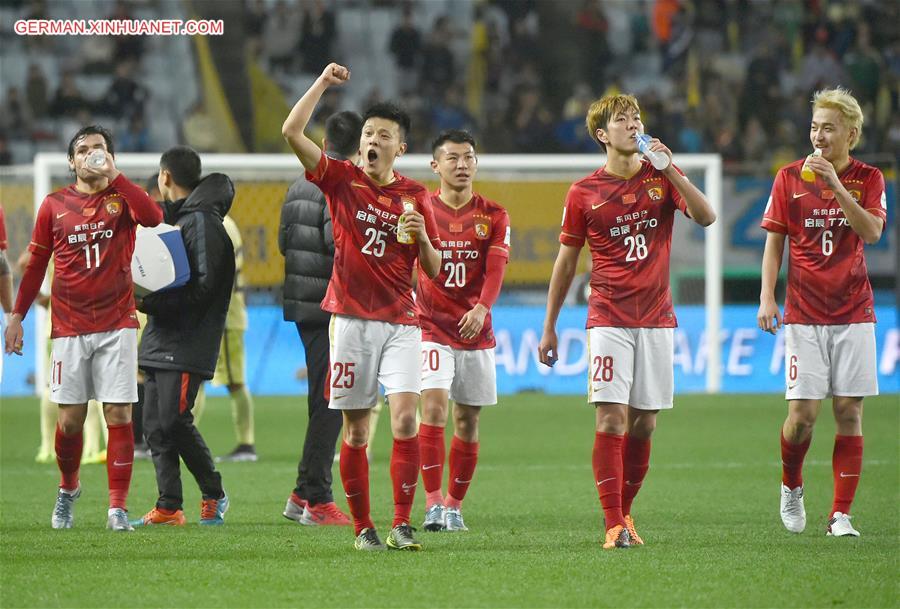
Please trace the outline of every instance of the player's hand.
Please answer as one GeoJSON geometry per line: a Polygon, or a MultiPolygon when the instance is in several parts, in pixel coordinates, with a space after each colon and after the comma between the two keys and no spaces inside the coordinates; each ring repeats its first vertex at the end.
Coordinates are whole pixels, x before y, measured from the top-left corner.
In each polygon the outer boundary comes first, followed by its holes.
{"type": "Polygon", "coordinates": [[[817,175],[822,178],[828,187],[834,190],[839,186],[840,182],[835,169],[832,163],[823,157],[819,156],[813,156],[806,161],[808,167],[817,175]]]}
{"type": "Polygon", "coordinates": [[[86,162],[84,163],[83,168],[86,173],[92,176],[102,177],[106,177],[109,181],[113,181],[120,173],[116,166],[114,157],[107,151],[104,165],[99,167],[95,167],[86,162]]]}
{"type": "Polygon", "coordinates": [[[558,338],[555,329],[545,329],[541,338],[539,345],[539,359],[542,364],[551,367],[555,364],[558,358],[558,354],[557,350],[558,344],[558,338]]]}
{"type": "Polygon", "coordinates": [[[330,63],[324,70],[318,79],[327,86],[340,85],[350,79],[350,70],[343,66],[336,63],[330,63]]]}
{"type": "Polygon", "coordinates": [[[6,354],[14,353],[18,355],[22,355],[24,333],[20,316],[14,313],[9,316],[7,328],[5,329],[4,342],[4,350],[6,354]]]}
{"type": "Polygon", "coordinates": [[[758,312],[757,319],[759,328],[774,335],[782,325],[782,316],[778,306],[772,299],[761,302],[758,312]]]}
{"type": "Polygon", "coordinates": [[[669,158],[670,163],[667,169],[671,168],[672,164],[673,154],[671,150],[657,138],[651,138],[651,139],[648,145],[650,150],[652,151],[665,153],[669,158]]]}
{"type": "Polygon", "coordinates": [[[407,232],[416,236],[417,240],[428,241],[429,238],[425,226],[424,216],[416,210],[404,211],[404,222],[403,227],[407,232]]]}
{"type": "Polygon", "coordinates": [[[460,319],[458,324],[460,336],[465,340],[475,340],[481,333],[488,310],[484,305],[478,303],[460,319]]]}

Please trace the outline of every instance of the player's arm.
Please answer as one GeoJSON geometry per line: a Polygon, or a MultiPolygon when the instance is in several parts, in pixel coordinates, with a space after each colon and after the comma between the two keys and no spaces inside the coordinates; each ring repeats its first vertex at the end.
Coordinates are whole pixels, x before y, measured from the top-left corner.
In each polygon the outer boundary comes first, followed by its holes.
{"type": "Polygon", "coordinates": [[[572,246],[561,244],[559,252],[552,271],[548,293],[547,306],[542,335],[539,347],[539,357],[542,364],[549,366],[553,366],[557,360],[557,342],[556,325],[559,314],[576,272],[578,259],[581,247],[572,246]]]}
{"type": "Polygon", "coordinates": [[[52,253],[52,212],[45,199],[38,211],[29,248],[30,254],[24,267],[23,275],[12,312],[9,316],[4,338],[4,345],[5,353],[15,353],[22,356],[22,350],[24,331],[21,323],[40,291],[52,253]]]}
{"type": "Polygon", "coordinates": [[[820,156],[812,156],[807,162],[809,167],[819,176],[823,179],[838,201],[851,228],[865,243],[871,245],[877,243],[880,239],[884,225],[883,219],[869,212],[856,202],[841,182],[837,175],[834,167],[831,162],[820,156]]]}
{"type": "Polygon", "coordinates": [[[430,278],[434,278],[440,273],[441,256],[432,243],[429,233],[437,238],[438,232],[431,209],[423,207],[404,212],[404,229],[416,236],[416,242],[418,249],[418,259],[423,269],[430,278]]]}
{"type": "Polygon", "coordinates": [[[282,126],[282,134],[307,171],[313,172],[317,167],[322,155],[322,151],[316,143],[305,134],[305,130],[311,117],[312,113],[324,92],[329,86],[341,84],[349,79],[351,73],[347,68],[336,63],[330,63],[312,85],[294,106],[282,126]]]}
{"type": "Polygon", "coordinates": [[[463,315],[458,324],[460,336],[464,339],[473,339],[481,334],[486,316],[500,294],[508,258],[504,255],[494,254],[489,253],[485,261],[485,273],[483,286],[477,303],[467,312],[463,315]]]}
{"type": "Polygon", "coordinates": [[[757,318],[759,329],[775,334],[782,324],[782,316],[775,298],[775,288],[782,261],[786,234],[769,230],[766,240],[761,269],[761,281],[760,304],[757,318]]]}
{"type": "Polygon", "coordinates": [[[142,226],[151,227],[156,226],[163,221],[163,212],[161,206],[149,196],[143,188],[129,180],[124,174],[120,173],[111,183],[124,198],[133,219],[142,226]]]}
{"type": "Polygon", "coordinates": [[[13,306],[13,288],[12,273],[7,254],[5,250],[0,250],[0,305],[4,313],[11,313],[13,306]]]}
{"type": "Polygon", "coordinates": [[[663,172],[684,200],[690,217],[695,222],[701,226],[706,227],[712,224],[716,219],[716,215],[704,193],[695,186],[670,163],[667,169],[663,172]]]}

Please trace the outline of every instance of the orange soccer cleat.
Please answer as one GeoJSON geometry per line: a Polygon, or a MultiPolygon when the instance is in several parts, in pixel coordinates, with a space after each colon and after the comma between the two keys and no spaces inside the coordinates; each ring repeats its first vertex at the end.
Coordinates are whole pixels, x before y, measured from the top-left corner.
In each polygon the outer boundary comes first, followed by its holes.
{"type": "Polygon", "coordinates": [[[163,510],[155,506],[151,511],[146,514],[140,519],[131,522],[131,526],[147,526],[156,525],[185,526],[186,520],[183,511],[179,509],[174,511],[163,510]]]}
{"type": "Polygon", "coordinates": [[[626,514],[625,519],[626,524],[625,527],[628,532],[630,540],[630,545],[644,545],[642,538],[637,534],[632,516],[626,514]]]}
{"type": "Polygon", "coordinates": [[[628,531],[623,525],[616,525],[606,531],[605,541],[602,546],[605,549],[627,548],[631,545],[628,531]]]}

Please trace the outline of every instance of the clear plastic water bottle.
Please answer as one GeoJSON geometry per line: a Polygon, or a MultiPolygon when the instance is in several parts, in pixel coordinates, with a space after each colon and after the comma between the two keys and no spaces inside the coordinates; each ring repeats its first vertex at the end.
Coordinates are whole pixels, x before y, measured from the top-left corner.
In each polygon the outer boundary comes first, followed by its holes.
{"type": "Polygon", "coordinates": [[[99,168],[104,166],[107,159],[105,151],[101,149],[97,149],[90,152],[87,158],[87,163],[90,167],[95,168],[99,168]]]}
{"type": "Polygon", "coordinates": [[[411,244],[416,242],[415,234],[408,232],[404,227],[406,216],[406,212],[414,211],[414,205],[410,202],[407,201],[403,203],[404,213],[399,216],[397,228],[397,242],[405,244],[411,244]]]}
{"type": "Polygon", "coordinates": [[[651,163],[656,170],[664,170],[670,165],[670,158],[663,152],[650,150],[649,145],[651,138],[649,135],[644,134],[640,134],[636,136],[639,150],[651,163]]]}
{"type": "Polygon", "coordinates": [[[822,156],[822,150],[817,147],[812,154],[808,155],[801,169],[800,175],[802,180],[806,182],[815,182],[816,175],[814,171],[809,167],[808,163],[811,158],[822,156]]]}

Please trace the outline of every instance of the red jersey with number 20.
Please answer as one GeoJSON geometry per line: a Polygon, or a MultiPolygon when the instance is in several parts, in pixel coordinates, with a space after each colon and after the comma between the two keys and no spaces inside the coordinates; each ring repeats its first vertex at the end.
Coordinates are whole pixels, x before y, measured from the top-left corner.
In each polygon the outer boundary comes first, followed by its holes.
{"type": "Polygon", "coordinates": [[[323,310],[338,314],[405,325],[419,325],[412,293],[412,272],[418,256],[418,245],[399,243],[396,236],[398,220],[408,201],[424,217],[426,230],[433,245],[437,248],[439,239],[428,191],[424,185],[395,173],[395,181],[381,187],[369,178],[365,172],[348,161],[333,160],[323,154],[314,172],[307,172],[307,178],[321,189],[326,197],[332,219],[335,248],[333,273],[321,306],[323,310]]]}
{"type": "Polygon", "coordinates": [[[686,204],[669,179],[648,162],[642,161],[641,169],[629,179],[606,172],[605,167],[574,183],[567,194],[560,243],[579,248],[587,241],[592,259],[587,327],[665,328],[677,326],[669,284],[669,269],[672,231],[676,209],[686,213],[686,204]]]}
{"type": "Polygon", "coordinates": [[[162,220],[162,211],[143,190],[131,183],[121,173],[106,190],[93,194],[82,193],[72,185],[48,195],[42,203],[37,214],[29,250],[38,253],[53,253],[54,269],[51,290],[51,337],[75,336],[126,328],[138,328],[138,323],[135,312],[131,266],[137,224],[156,225],[162,220]]]}
{"type": "Polygon", "coordinates": [[[424,272],[420,272],[417,296],[423,339],[459,349],[487,349],[495,346],[490,313],[486,315],[481,334],[473,340],[465,341],[460,337],[458,324],[461,318],[479,302],[485,278],[487,256],[498,256],[506,260],[509,258],[510,231],[508,215],[504,208],[476,193],[468,203],[457,209],[449,207],[436,192],[432,196],[432,205],[440,236],[441,270],[435,279],[429,279],[424,272]]]}
{"type": "MultiPolygon", "coordinates": [[[[867,272],[863,241],[850,226],[833,192],[818,177],[814,183],[802,181],[799,173],[805,160],[799,160],[784,167],[777,174],[761,225],[766,230],[787,235],[789,242],[789,262],[786,299],[784,311],[784,323],[823,325],[875,322],[873,295],[867,272]]],[[[881,170],[851,158],[848,166],[838,177],[854,200],[868,212],[886,221],[887,214],[884,179],[881,170]]]]}

